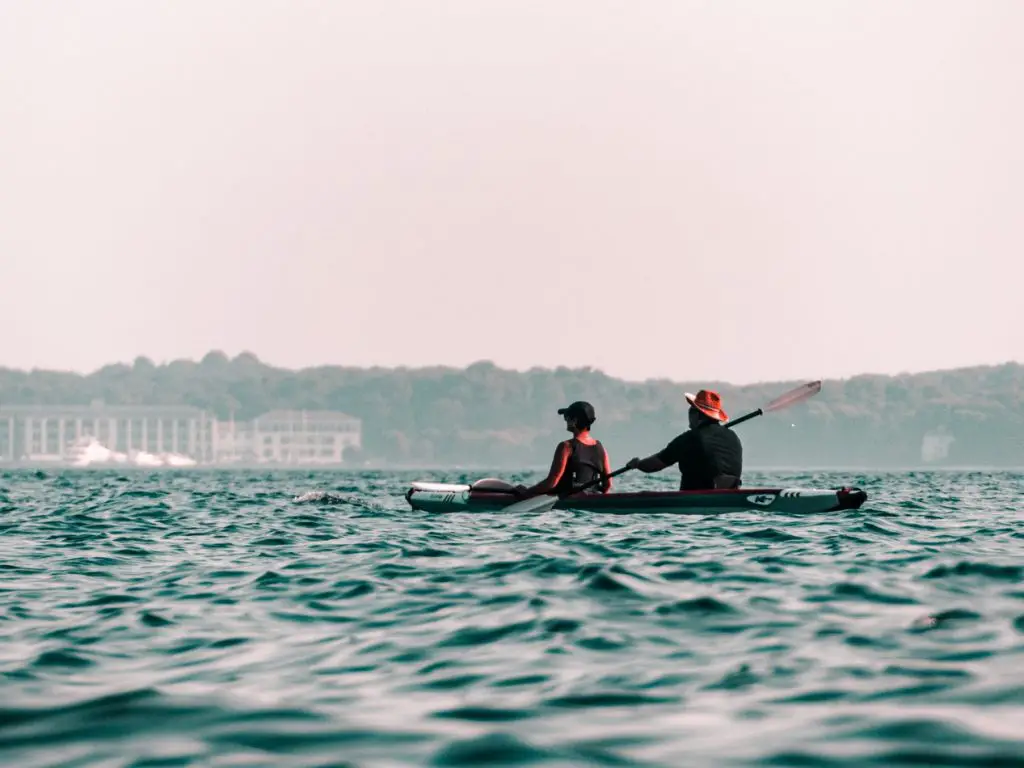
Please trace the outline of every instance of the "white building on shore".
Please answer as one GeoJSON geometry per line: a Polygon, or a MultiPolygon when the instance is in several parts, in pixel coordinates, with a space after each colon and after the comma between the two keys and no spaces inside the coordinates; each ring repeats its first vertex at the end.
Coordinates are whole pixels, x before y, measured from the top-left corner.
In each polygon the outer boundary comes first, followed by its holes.
{"type": "Polygon", "coordinates": [[[249,422],[217,421],[213,447],[215,463],[241,463],[298,465],[343,464],[346,449],[361,447],[361,421],[342,413],[326,411],[293,411],[281,410],[267,413],[249,422]]]}
{"type": "Polygon", "coordinates": [[[184,406],[108,406],[97,401],[88,406],[0,405],[0,462],[38,464],[124,463],[149,466],[166,465],[174,466],[232,464],[343,465],[347,449],[361,447],[361,421],[342,413],[319,411],[274,411],[247,422],[219,421],[202,409],[184,406]]]}

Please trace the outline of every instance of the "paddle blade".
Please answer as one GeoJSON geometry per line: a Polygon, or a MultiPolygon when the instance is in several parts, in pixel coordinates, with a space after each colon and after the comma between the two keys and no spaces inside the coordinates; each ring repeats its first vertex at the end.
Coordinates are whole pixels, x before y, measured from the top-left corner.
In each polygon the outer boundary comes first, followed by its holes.
{"type": "Polygon", "coordinates": [[[763,413],[768,413],[792,406],[810,398],[817,394],[821,390],[822,382],[818,380],[800,386],[780,396],[769,403],[761,409],[763,413]]]}
{"type": "Polygon", "coordinates": [[[524,513],[543,512],[552,509],[558,501],[558,497],[554,495],[542,495],[519,501],[502,509],[502,513],[524,513]]]}

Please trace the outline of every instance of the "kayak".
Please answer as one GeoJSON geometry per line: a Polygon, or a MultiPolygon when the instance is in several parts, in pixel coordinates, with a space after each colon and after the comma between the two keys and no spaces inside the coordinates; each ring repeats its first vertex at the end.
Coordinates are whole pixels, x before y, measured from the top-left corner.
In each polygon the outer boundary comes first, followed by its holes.
{"type": "MultiPolygon", "coordinates": [[[[831,489],[779,488],[748,488],[721,490],[681,491],[650,491],[606,494],[584,493],[558,500],[554,508],[617,514],[654,513],[701,515],[755,510],[787,514],[810,514],[859,509],[867,499],[867,493],[855,486],[831,489]]],[[[493,478],[486,478],[471,484],[452,484],[414,481],[404,496],[413,509],[435,513],[456,512],[497,512],[516,502],[512,485],[493,478]]]]}

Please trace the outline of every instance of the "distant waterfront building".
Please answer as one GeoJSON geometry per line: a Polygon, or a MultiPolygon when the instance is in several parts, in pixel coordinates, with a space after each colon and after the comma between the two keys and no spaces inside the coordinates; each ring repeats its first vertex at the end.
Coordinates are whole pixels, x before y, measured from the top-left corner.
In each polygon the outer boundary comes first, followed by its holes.
{"type": "Polygon", "coordinates": [[[361,447],[361,420],[342,413],[326,411],[294,411],[280,410],[265,414],[249,422],[221,421],[217,423],[214,444],[214,459],[216,463],[265,463],[293,465],[342,464],[346,449],[361,447]]]}
{"type": "Polygon", "coordinates": [[[150,464],[153,457],[186,457],[199,464],[243,463],[304,464],[342,464],[347,449],[361,447],[361,421],[342,413],[319,411],[274,411],[247,422],[219,421],[205,410],[184,406],[110,406],[96,402],[85,406],[0,405],[0,461],[15,463],[72,463],[84,445],[97,445],[133,464],[140,455],[150,464]]]}
{"type": "Polygon", "coordinates": [[[954,436],[948,433],[944,426],[923,435],[921,449],[921,459],[925,462],[929,463],[946,459],[949,454],[951,446],[955,440],[954,436]]]}
{"type": "Polygon", "coordinates": [[[92,439],[110,449],[128,454],[138,453],[187,455],[199,461],[207,461],[211,456],[209,445],[214,420],[202,410],[191,407],[147,406],[108,406],[98,402],[88,406],[0,405],[0,456],[9,461],[40,462],[58,462],[65,458],[72,446],[85,440],[92,439]]]}

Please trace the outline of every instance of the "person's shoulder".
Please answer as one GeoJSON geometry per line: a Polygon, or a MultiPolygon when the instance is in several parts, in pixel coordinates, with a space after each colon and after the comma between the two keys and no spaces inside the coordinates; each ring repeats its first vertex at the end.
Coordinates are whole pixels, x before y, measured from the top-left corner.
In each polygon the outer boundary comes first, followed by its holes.
{"type": "Polygon", "coordinates": [[[742,445],[741,438],[737,431],[722,425],[719,429],[715,430],[717,434],[716,439],[720,445],[724,444],[729,446],[738,447],[742,445]]]}
{"type": "Polygon", "coordinates": [[[698,439],[697,435],[694,430],[690,429],[680,434],[671,440],[666,448],[676,450],[692,445],[694,441],[698,439]]]}
{"type": "Polygon", "coordinates": [[[729,435],[729,439],[735,442],[739,442],[741,438],[737,431],[724,425],[721,425],[721,430],[729,435]]]}

